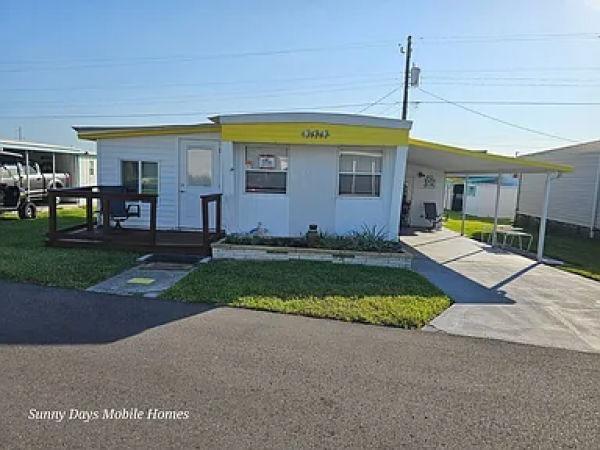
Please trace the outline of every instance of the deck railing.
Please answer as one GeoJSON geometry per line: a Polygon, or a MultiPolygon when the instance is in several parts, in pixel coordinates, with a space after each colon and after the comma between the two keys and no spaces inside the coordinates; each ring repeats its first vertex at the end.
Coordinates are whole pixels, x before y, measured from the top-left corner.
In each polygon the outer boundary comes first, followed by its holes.
{"type": "Polygon", "coordinates": [[[215,194],[201,195],[202,226],[203,242],[205,246],[207,253],[210,254],[211,247],[210,245],[213,240],[217,240],[221,238],[223,234],[222,229],[222,193],[217,193],[215,194]],[[209,204],[215,202],[215,226],[214,233],[211,233],[210,228],[210,211],[209,204]]]}
{"type": "MultiPolygon", "coordinates": [[[[114,191],[121,186],[90,186],[84,187],[53,189],[48,189],[49,221],[48,242],[52,243],[68,234],[72,235],[73,231],[85,229],[90,232],[94,231],[93,206],[95,199],[101,204],[102,222],[102,230],[98,239],[110,241],[110,234],[116,232],[111,229],[111,202],[118,201],[150,203],[149,238],[149,244],[156,245],[157,241],[157,194],[143,194],[119,192],[114,191]],[[57,197],[64,199],[70,198],[85,199],[86,219],[84,224],[80,224],[66,228],[58,229],[57,206],[57,197]]],[[[210,254],[211,243],[223,237],[222,218],[222,193],[200,195],[202,217],[201,224],[202,241],[206,254],[210,254]],[[215,227],[211,230],[211,203],[215,203],[215,227]]]]}
{"type": "Polygon", "coordinates": [[[93,200],[97,199],[102,206],[102,217],[103,233],[110,234],[111,230],[110,223],[110,205],[112,201],[120,201],[141,202],[150,204],[150,213],[149,234],[151,243],[156,244],[157,200],[158,196],[155,194],[144,194],[120,192],[115,192],[114,189],[120,186],[89,186],[85,187],[54,189],[48,189],[49,221],[49,227],[48,238],[50,242],[59,237],[61,233],[78,229],[87,228],[88,231],[92,231],[94,226],[93,219],[93,200]],[[85,199],[86,215],[86,223],[59,230],[57,223],[57,196],[62,199],[69,198],[85,199]]]}

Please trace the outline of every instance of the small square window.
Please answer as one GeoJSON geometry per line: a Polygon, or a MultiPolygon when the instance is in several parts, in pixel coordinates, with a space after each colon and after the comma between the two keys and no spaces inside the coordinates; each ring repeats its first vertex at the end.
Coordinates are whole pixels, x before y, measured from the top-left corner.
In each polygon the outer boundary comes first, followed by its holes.
{"type": "Polygon", "coordinates": [[[245,191],[249,193],[261,193],[284,194],[287,192],[288,149],[284,147],[266,146],[246,147],[245,158],[245,191]]]}

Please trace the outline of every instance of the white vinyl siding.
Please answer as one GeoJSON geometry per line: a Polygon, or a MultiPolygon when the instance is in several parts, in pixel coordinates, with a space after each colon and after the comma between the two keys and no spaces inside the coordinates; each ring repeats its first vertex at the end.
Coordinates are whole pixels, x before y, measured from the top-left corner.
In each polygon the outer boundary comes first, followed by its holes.
{"type": "MultiPolygon", "coordinates": [[[[181,136],[173,135],[110,139],[99,140],[97,144],[97,163],[98,185],[121,185],[121,161],[127,160],[157,162],[159,166],[159,193],[157,215],[157,228],[162,229],[176,229],[178,225],[179,179],[179,170],[178,145],[180,139],[214,139],[219,136],[212,134],[198,134],[181,136]]],[[[145,227],[149,224],[149,208],[148,204],[142,204],[142,218],[132,218],[127,221],[127,226],[132,227],[136,226],[145,227]]]]}
{"type": "MultiPolygon", "coordinates": [[[[552,180],[551,185],[548,218],[552,220],[588,227],[590,226],[593,203],[593,191],[595,187],[595,181],[600,155],[600,142],[596,142],[527,156],[532,159],[569,165],[575,168],[573,172],[563,174],[557,179],[552,180]]],[[[518,203],[518,212],[524,214],[536,217],[540,217],[544,194],[544,188],[545,174],[523,174],[518,203]]],[[[596,227],[600,227],[600,210],[596,219],[596,227]]]]}

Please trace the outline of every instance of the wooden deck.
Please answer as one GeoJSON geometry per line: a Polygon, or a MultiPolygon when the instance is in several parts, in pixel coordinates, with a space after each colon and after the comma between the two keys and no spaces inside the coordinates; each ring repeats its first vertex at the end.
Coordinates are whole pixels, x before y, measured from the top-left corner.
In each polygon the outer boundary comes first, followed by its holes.
{"type": "Polygon", "coordinates": [[[207,256],[211,254],[211,243],[219,239],[223,234],[221,226],[221,193],[200,196],[202,215],[201,219],[202,229],[197,231],[169,231],[157,229],[157,194],[141,194],[122,192],[122,186],[93,186],[88,187],[57,189],[48,190],[49,212],[49,227],[47,245],[57,247],[82,248],[103,248],[153,253],[174,253],[207,256]],[[115,227],[111,209],[113,202],[123,204],[127,202],[148,203],[150,207],[148,229],[115,227]],[[85,223],[67,228],[59,229],[57,221],[57,200],[59,196],[63,198],[84,198],[86,203],[86,214],[85,223]],[[93,220],[93,200],[98,200],[102,210],[100,224],[93,220]],[[215,229],[209,229],[209,204],[215,202],[215,229]]]}
{"type": "MultiPolygon", "coordinates": [[[[205,244],[202,231],[156,231],[155,243],[152,234],[148,230],[125,228],[116,230],[112,229],[107,233],[100,228],[96,228],[90,231],[86,227],[70,230],[64,230],[55,234],[52,240],[48,239],[48,245],[56,247],[79,248],[104,248],[154,253],[167,253],[190,254],[202,256],[208,256],[211,248],[205,244]]],[[[217,239],[217,234],[213,230],[210,241],[217,239]]]]}

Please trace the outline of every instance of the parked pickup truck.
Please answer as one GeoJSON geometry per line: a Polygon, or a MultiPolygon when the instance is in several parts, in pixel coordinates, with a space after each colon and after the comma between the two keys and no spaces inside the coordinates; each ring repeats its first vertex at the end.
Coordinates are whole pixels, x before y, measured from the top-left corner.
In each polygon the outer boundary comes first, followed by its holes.
{"type": "Polygon", "coordinates": [[[0,185],[13,186],[17,186],[25,190],[28,188],[27,175],[29,171],[29,198],[32,200],[41,200],[46,197],[48,189],[57,188],[69,187],[70,183],[70,175],[67,173],[56,173],[53,181],[53,174],[43,173],[40,169],[39,164],[34,163],[27,166],[21,163],[0,164],[0,185]]]}

